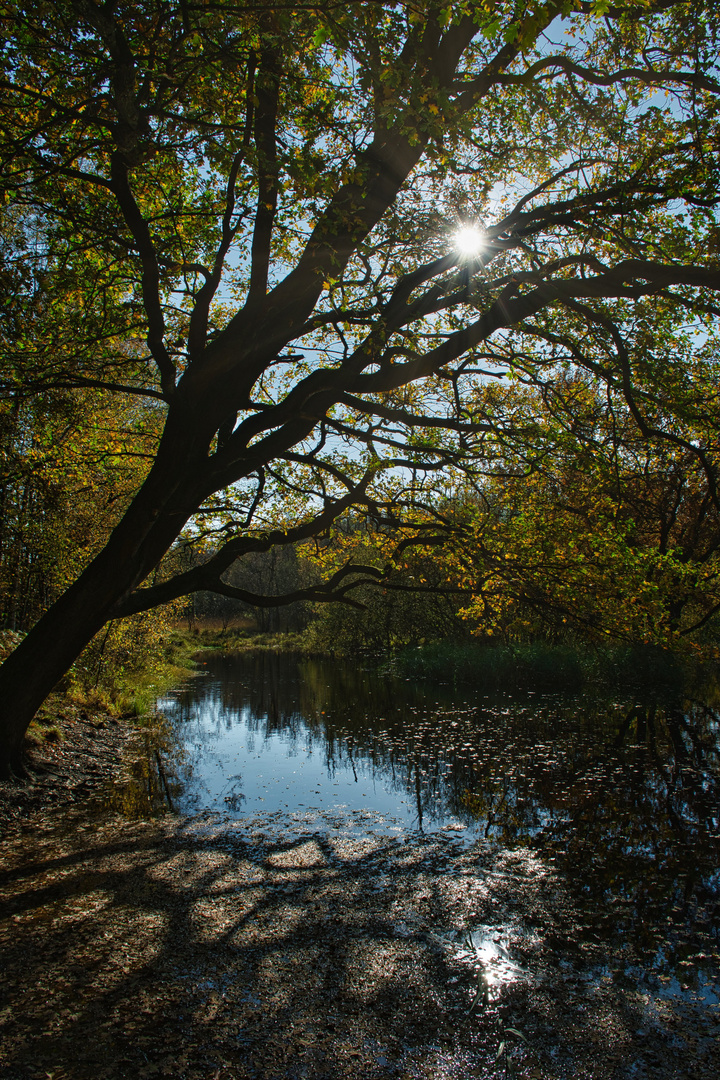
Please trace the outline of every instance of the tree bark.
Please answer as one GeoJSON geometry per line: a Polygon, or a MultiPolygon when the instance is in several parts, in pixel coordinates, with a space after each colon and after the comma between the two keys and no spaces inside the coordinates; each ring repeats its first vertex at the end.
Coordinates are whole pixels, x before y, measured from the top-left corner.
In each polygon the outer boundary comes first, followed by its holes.
{"type": "Polygon", "coordinates": [[[115,605],[130,594],[157,565],[179,534],[194,509],[200,485],[191,481],[199,477],[201,458],[187,449],[187,438],[184,454],[171,432],[177,425],[169,424],[153,469],[105,546],[68,590],[49,608],[0,668],[0,776],[24,775],[26,771],[23,759],[25,734],[38,708],[87,645],[112,615],[115,605]]]}

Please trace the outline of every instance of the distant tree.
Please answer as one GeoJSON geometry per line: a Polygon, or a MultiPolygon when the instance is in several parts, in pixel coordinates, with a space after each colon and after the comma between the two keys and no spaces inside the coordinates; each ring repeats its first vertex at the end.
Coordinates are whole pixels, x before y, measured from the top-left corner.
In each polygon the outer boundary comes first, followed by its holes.
{"type": "MultiPolygon", "coordinates": [[[[518,354],[551,365],[560,335],[573,364],[609,371],[631,403],[636,345],[663,364],[663,344],[683,325],[694,327],[698,348],[713,338],[718,286],[718,10],[713,2],[489,3],[484,0],[280,4],[69,0],[25,4],[8,0],[0,10],[2,120],[0,158],[6,238],[0,255],[10,300],[0,328],[6,391],[24,399],[61,389],[130,395],[163,420],[153,460],[107,542],[41,618],[0,670],[0,759],[5,770],[21,770],[24,732],[43,698],[104,623],[201,589],[237,596],[225,574],[242,556],[318,536],[353,505],[375,510],[424,501],[426,477],[460,475],[485,436],[467,406],[478,382],[502,375],[518,354]],[[176,574],[166,556],[181,535],[208,553],[192,568],[176,574]]],[[[292,599],[344,598],[357,576],[343,569],[325,583],[290,595],[292,599]]]]}
{"type": "Polygon", "coordinates": [[[260,632],[278,632],[299,631],[307,626],[311,613],[309,603],[301,601],[287,602],[285,598],[293,592],[307,590],[320,581],[316,568],[300,556],[296,545],[273,546],[269,551],[252,553],[229,568],[225,576],[226,583],[235,591],[235,596],[209,591],[192,594],[196,601],[190,610],[200,620],[219,620],[225,630],[232,621],[238,619],[253,620],[260,632]],[[259,605],[252,602],[258,597],[265,602],[259,605]]]}

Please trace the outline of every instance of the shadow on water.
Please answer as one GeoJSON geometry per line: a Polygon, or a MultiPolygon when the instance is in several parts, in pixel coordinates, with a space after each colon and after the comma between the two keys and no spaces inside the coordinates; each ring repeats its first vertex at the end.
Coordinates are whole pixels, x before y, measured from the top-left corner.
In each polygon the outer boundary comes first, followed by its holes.
{"type": "Polygon", "coordinates": [[[576,970],[589,943],[593,943],[593,965],[585,965],[584,978],[647,986],[656,996],[696,993],[709,1004],[718,1004],[720,884],[720,716],[713,706],[674,698],[605,700],[565,695],[487,695],[419,684],[362,670],[358,665],[265,653],[209,657],[200,676],[159,704],[170,725],[159,757],[148,742],[145,799],[169,802],[182,813],[219,812],[229,819],[275,818],[323,826],[403,832],[458,831],[470,843],[480,840],[504,849],[531,848],[567,878],[581,914],[571,929],[560,922],[552,942],[562,962],[576,970]],[[597,943],[608,943],[608,964],[597,963],[597,943]]]}

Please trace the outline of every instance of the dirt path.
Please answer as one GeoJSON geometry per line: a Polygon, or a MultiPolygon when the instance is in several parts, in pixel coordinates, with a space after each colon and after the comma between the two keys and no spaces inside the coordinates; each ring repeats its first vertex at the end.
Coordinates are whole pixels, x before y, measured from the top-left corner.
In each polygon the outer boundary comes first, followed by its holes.
{"type": "MultiPolygon", "coordinates": [[[[528,850],[501,853],[482,845],[466,851],[456,835],[404,839],[291,829],[281,820],[232,825],[210,818],[128,822],[118,817],[92,820],[85,805],[37,806],[7,831],[0,863],[0,1076],[5,1080],[111,1080],[154,1076],[191,1080],[379,1080],[383,1078],[499,1078],[508,1074],[497,1051],[504,1040],[517,1076],[532,1080],[650,1078],[661,1080],[715,1080],[720,1070],[718,1010],[664,1002],[600,976],[589,982],[578,978],[566,961],[565,945],[573,939],[576,913],[559,874],[528,850]],[[474,945],[462,946],[468,928],[476,930],[474,945]]],[[[596,972],[613,965],[600,942],[583,941],[584,959],[596,972]]]]}

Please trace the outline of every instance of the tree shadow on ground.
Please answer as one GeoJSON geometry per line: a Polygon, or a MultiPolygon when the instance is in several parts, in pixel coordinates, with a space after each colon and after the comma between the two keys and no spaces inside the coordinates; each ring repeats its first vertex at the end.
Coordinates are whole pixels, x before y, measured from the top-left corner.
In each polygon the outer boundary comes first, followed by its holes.
{"type": "MultiPolygon", "coordinates": [[[[649,1030],[647,1011],[637,997],[601,990],[581,1000],[562,980],[541,972],[544,935],[563,913],[562,884],[536,857],[516,853],[503,861],[488,848],[465,852],[450,840],[434,837],[402,842],[374,836],[360,839],[310,833],[292,837],[188,825],[169,819],[150,823],[107,822],[73,829],[66,824],[9,845],[0,879],[0,910],[3,922],[3,1080],[51,1077],[55,1080],[165,1076],[225,1080],[296,1078],[491,1077],[503,1075],[495,1056],[506,1028],[517,1025],[528,1039],[514,1050],[519,1077],[623,1077],[634,1053],[634,1076],[663,1076],[651,1058],[680,1044],[668,1017],[661,1037],[649,1030]],[[524,925],[523,975],[479,1008],[470,1009],[477,990],[476,965],[461,960],[449,939],[473,922],[524,925]],[[653,1046],[647,1051],[636,1033],[645,1026],[653,1046]]],[[[704,1076],[702,1031],[695,1037],[695,1071],[670,1071],[666,1076],[704,1076]]]]}

